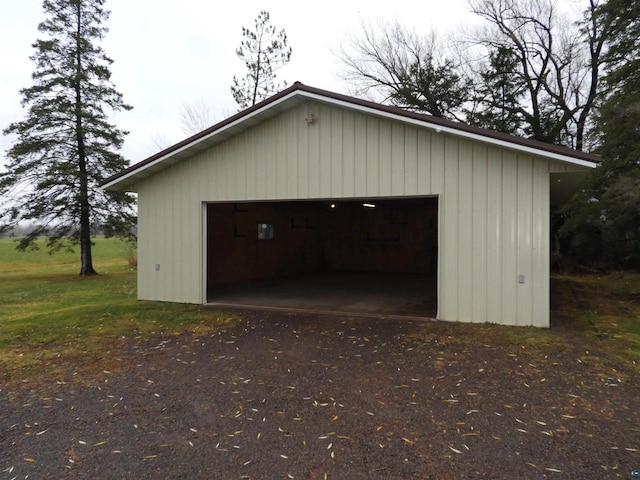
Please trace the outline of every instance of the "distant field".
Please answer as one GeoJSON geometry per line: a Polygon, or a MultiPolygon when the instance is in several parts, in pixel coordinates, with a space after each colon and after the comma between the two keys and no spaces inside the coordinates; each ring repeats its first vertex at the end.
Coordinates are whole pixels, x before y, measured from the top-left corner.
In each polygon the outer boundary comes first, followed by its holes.
{"type": "Polygon", "coordinates": [[[100,275],[84,278],[79,276],[79,251],[72,253],[62,251],[49,256],[44,248],[36,251],[20,252],[15,250],[15,241],[11,239],[0,239],[0,381],[24,378],[41,373],[53,374],[70,362],[84,363],[99,359],[108,352],[109,344],[118,338],[135,336],[152,332],[169,334],[195,328],[206,328],[222,320],[214,313],[189,305],[154,302],[141,302],[136,300],[136,271],[129,267],[130,246],[120,240],[97,238],[93,249],[94,267],[100,275]]]}

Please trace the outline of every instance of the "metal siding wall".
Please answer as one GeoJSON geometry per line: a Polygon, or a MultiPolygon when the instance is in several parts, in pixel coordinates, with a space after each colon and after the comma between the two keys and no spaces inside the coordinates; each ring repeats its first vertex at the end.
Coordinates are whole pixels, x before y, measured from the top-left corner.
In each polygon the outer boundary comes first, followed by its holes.
{"type": "Polygon", "coordinates": [[[366,176],[366,185],[367,195],[377,195],[380,190],[379,180],[380,176],[380,155],[379,144],[380,140],[379,119],[375,117],[367,117],[366,122],[367,127],[366,134],[366,157],[367,161],[366,176]]]}
{"type": "Polygon", "coordinates": [[[418,141],[418,132],[416,128],[409,126],[405,127],[405,153],[404,158],[405,162],[404,175],[404,195],[418,195],[418,141]]]}
{"type": "Polygon", "coordinates": [[[404,134],[407,126],[393,122],[391,129],[391,156],[392,160],[391,171],[391,195],[405,195],[404,173],[405,165],[405,139],[404,134]]]}
{"type": "Polygon", "coordinates": [[[473,186],[474,168],[472,154],[472,145],[467,141],[459,141],[458,154],[459,154],[458,165],[458,262],[458,321],[469,322],[475,317],[472,306],[473,292],[473,267],[474,263],[473,246],[474,242],[482,242],[473,228],[473,186]]]}
{"type": "Polygon", "coordinates": [[[531,157],[446,136],[445,141],[445,178],[444,193],[441,197],[439,268],[439,319],[456,321],[493,322],[514,325],[548,326],[549,284],[549,207],[548,174],[546,162],[531,157]],[[524,284],[518,283],[518,274],[526,275],[524,284]]]}
{"type": "Polygon", "coordinates": [[[367,117],[362,115],[355,115],[354,144],[354,174],[355,186],[353,192],[353,196],[359,197],[363,197],[367,195],[367,145],[367,117]]]}
{"type": "MultiPolygon", "coordinates": [[[[299,195],[298,188],[299,183],[298,180],[299,171],[298,162],[299,157],[297,143],[289,140],[296,138],[298,134],[297,129],[297,124],[294,122],[288,122],[285,127],[285,137],[283,140],[286,145],[286,183],[285,194],[289,197],[294,198],[299,195]]],[[[242,196],[246,199],[246,194],[242,196]]]]}
{"type": "Polygon", "coordinates": [[[487,322],[487,306],[488,284],[487,255],[489,214],[488,209],[488,168],[487,147],[480,144],[473,144],[473,162],[472,209],[472,227],[473,231],[472,254],[473,261],[472,268],[472,284],[473,288],[472,299],[472,309],[473,315],[470,321],[481,323],[487,322]]]}
{"type": "Polygon", "coordinates": [[[137,254],[138,258],[137,275],[137,294],[139,299],[151,299],[155,298],[154,294],[155,284],[155,278],[149,274],[152,269],[153,247],[150,240],[152,238],[156,223],[155,218],[157,211],[149,202],[152,193],[143,186],[138,186],[138,203],[137,207],[138,211],[137,228],[137,254]]]}
{"type": "Polygon", "coordinates": [[[441,203],[439,225],[439,251],[438,300],[439,318],[454,321],[459,319],[458,279],[458,264],[460,260],[458,249],[458,203],[459,197],[458,193],[459,183],[458,161],[459,155],[458,140],[445,135],[444,144],[444,182],[443,193],[439,199],[441,203]]]}
{"type": "Polygon", "coordinates": [[[487,181],[486,193],[478,192],[478,195],[484,195],[486,199],[487,210],[486,219],[486,242],[477,248],[485,248],[487,261],[486,276],[487,306],[486,321],[500,321],[502,309],[502,258],[501,254],[502,248],[502,211],[503,199],[502,188],[503,164],[501,150],[490,146],[487,150],[487,181]]]}
{"type": "Polygon", "coordinates": [[[173,175],[169,174],[169,169],[142,183],[139,190],[139,213],[142,219],[139,225],[138,233],[139,251],[138,274],[139,284],[138,297],[142,299],[195,303],[200,303],[202,291],[201,264],[201,242],[200,209],[194,192],[170,189],[170,184],[184,180],[183,174],[173,170],[173,175]],[[160,264],[160,270],[155,270],[155,264],[160,264]]]}
{"type": "Polygon", "coordinates": [[[445,320],[547,326],[549,297],[548,274],[549,246],[549,169],[560,169],[562,165],[424,129],[309,101],[141,182],[139,189],[140,235],[139,298],[199,303],[202,292],[202,202],[391,196],[439,195],[439,318],[445,320]],[[308,113],[314,113],[316,121],[308,125],[304,119],[308,113]],[[517,284],[517,274],[525,274],[525,284],[517,284]],[[156,263],[162,264],[159,273],[153,269],[156,263]]]}
{"type": "Polygon", "coordinates": [[[550,320],[550,253],[551,249],[550,238],[550,177],[546,162],[542,161],[535,161],[533,167],[532,218],[532,272],[531,276],[532,294],[532,315],[531,324],[535,326],[548,327],[550,320]]]}
{"type": "MultiPolygon", "coordinates": [[[[311,198],[320,198],[321,162],[320,152],[322,124],[328,121],[327,119],[321,117],[314,123],[308,125],[306,138],[307,140],[307,154],[305,158],[307,159],[306,164],[308,179],[308,190],[299,192],[304,196],[308,196],[311,198]]],[[[265,197],[268,198],[275,198],[273,197],[265,197]]]]}
{"type": "Polygon", "coordinates": [[[515,153],[503,151],[503,166],[502,189],[503,193],[502,204],[502,215],[501,230],[502,240],[501,261],[502,269],[501,273],[502,293],[501,317],[502,322],[510,324],[517,324],[516,313],[516,281],[517,267],[516,260],[517,246],[516,242],[517,216],[517,158],[515,153]]]}
{"type": "Polygon", "coordinates": [[[519,157],[517,161],[518,172],[517,177],[517,231],[516,235],[517,249],[517,275],[524,275],[524,283],[516,283],[517,293],[516,299],[517,305],[516,325],[530,325],[532,320],[532,244],[533,230],[532,219],[533,163],[530,158],[519,157]]]}
{"type": "Polygon", "coordinates": [[[446,156],[445,151],[445,136],[441,134],[431,132],[427,132],[430,138],[430,170],[431,182],[429,191],[435,194],[443,194],[445,190],[445,160],[446,156]]]}
{"type": "Polygon", "coordinates": [[[380,155],[379,164],[379,191],[382,196],[390,196],[392,191],[392,144],[391,139],[392,131],[390,122],[381,122],[379,129],[379,151],[380,155]]]}
{"type": "Polygon", "coordinates": [[[331,119],[331,161],[331,197],[342,197],[344,194],[344,180],[343,175],[344,153],[344,123],[342,110],[333,109],[331,119]]]}
{"type": "Polygon", "coordinates": [[[342,134],[343,150],[343,162],[342,166],[343,176],[343,187],[342,196],[347,197],[350,192],[355,192],[355,161],[349,161],[349,159],[354,159],[355,153],[355,113],[348,111],[344,111],[343,115],[344,127],[342,134]]]}
{"type": "Polygon", "coordinates": [[[432,183],[431,165],[432,167],[431,148],[431,133],[426,131],[422,131],[417,135],[416,154],[416,184],[415,189],[416,193],[423,191],[433,191],[432,183]]]}

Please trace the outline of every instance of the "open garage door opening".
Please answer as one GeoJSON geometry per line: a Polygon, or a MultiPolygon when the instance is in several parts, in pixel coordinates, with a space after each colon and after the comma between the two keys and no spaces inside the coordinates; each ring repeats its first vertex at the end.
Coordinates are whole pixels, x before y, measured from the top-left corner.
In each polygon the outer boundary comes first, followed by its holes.
{"type": "Polygon", "coordinates": [[[386,315],[415,316],[435,318],[437,313],[437,268],[438,210],[437,197],[428,198],[226,203],[212,203],[207,205],[206,279],[207,283],[207,302],[211,304],[386,315]]]}

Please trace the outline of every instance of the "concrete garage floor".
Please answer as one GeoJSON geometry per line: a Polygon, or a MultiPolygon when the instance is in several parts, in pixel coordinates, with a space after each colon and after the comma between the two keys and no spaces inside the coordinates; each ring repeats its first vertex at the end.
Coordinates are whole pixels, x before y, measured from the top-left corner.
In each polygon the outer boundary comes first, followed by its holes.
{"type": "Polygon", "coordinates": [[[311,311],[321,313],[344,313],[364,315],[435,318],[437,311],[435,278],[429,275],[415,274],[385,273],[318,272],[277,279],[272,279],[235,286],[216,288],[208,292],[208,304],[212,306],[272,309],[296,311],[311,311]]]}

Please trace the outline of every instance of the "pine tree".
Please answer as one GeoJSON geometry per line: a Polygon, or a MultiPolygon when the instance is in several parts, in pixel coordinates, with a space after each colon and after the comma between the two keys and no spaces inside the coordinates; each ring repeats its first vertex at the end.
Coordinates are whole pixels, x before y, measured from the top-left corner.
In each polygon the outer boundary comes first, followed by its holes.
{"type": "Polygon", "coordinates": [[[275,82],[275,72],[289,62],[293,48],[287,46],[287,36],[284,29],[277,31],[275,26],[270,24],[270,16],[268,12],[263,10],[259,14],[255,21],[255,31],[242,27],[242,34],[244,38],[236,52],[239,58],[243,60],[247,69],[246,77],[239,79],[234,75],[231,89],[234,99],[242,109],[247,108],[270,96],[286,86],[286,82],[282,86],[275,82]]]}
{"type": "Polygon", "coordinates": [[[479,73],[480,79],[475,91],[475,102],[479,105],[478,109],[468,114],[467,121],[474,125],[516,135],[523,134],[524,122],[524,116],[528,114],[522,105],[522,99],[525,89],[520,78],[517,74],[518,68],[518,60],[513,49],[501,45],[489,53],[489,63],[485,69],[479,73]]]}
{"type": "Polygon", "coordinates": [[[125,193],[103,191],[99,186],[100,181],[126,167],[127,163],[118,152],[127,133],[109,124],[108,113],[130,109],[112,84],[109,67],[113,62],[99,46],[108,30],[104,25],[110,14],[103,7],[106,0],[45,0],[42,5],[46,18],[38,27],[42,37],[33,44],[35,69],[32,75],[33,85],[20,91],[23,106],[27,109],[26,118],[7,127],[3,133],[16,135],[16,141],[6,154],[9,161],[6,172],[0,173],[0,196],[5,199],[0,208],[0,227],[6,230],[23,221],[33,221],[38,225],[18,243],[18,249],[37,248],[35,241],[45,234],[48,238],[47,246],[51,252],[80,245],[81,275],[95,275],[92,260],[92,230],[101,229],[106,235],[129,236],[136,219],[132,211],[133,197],[125,193]]]}

